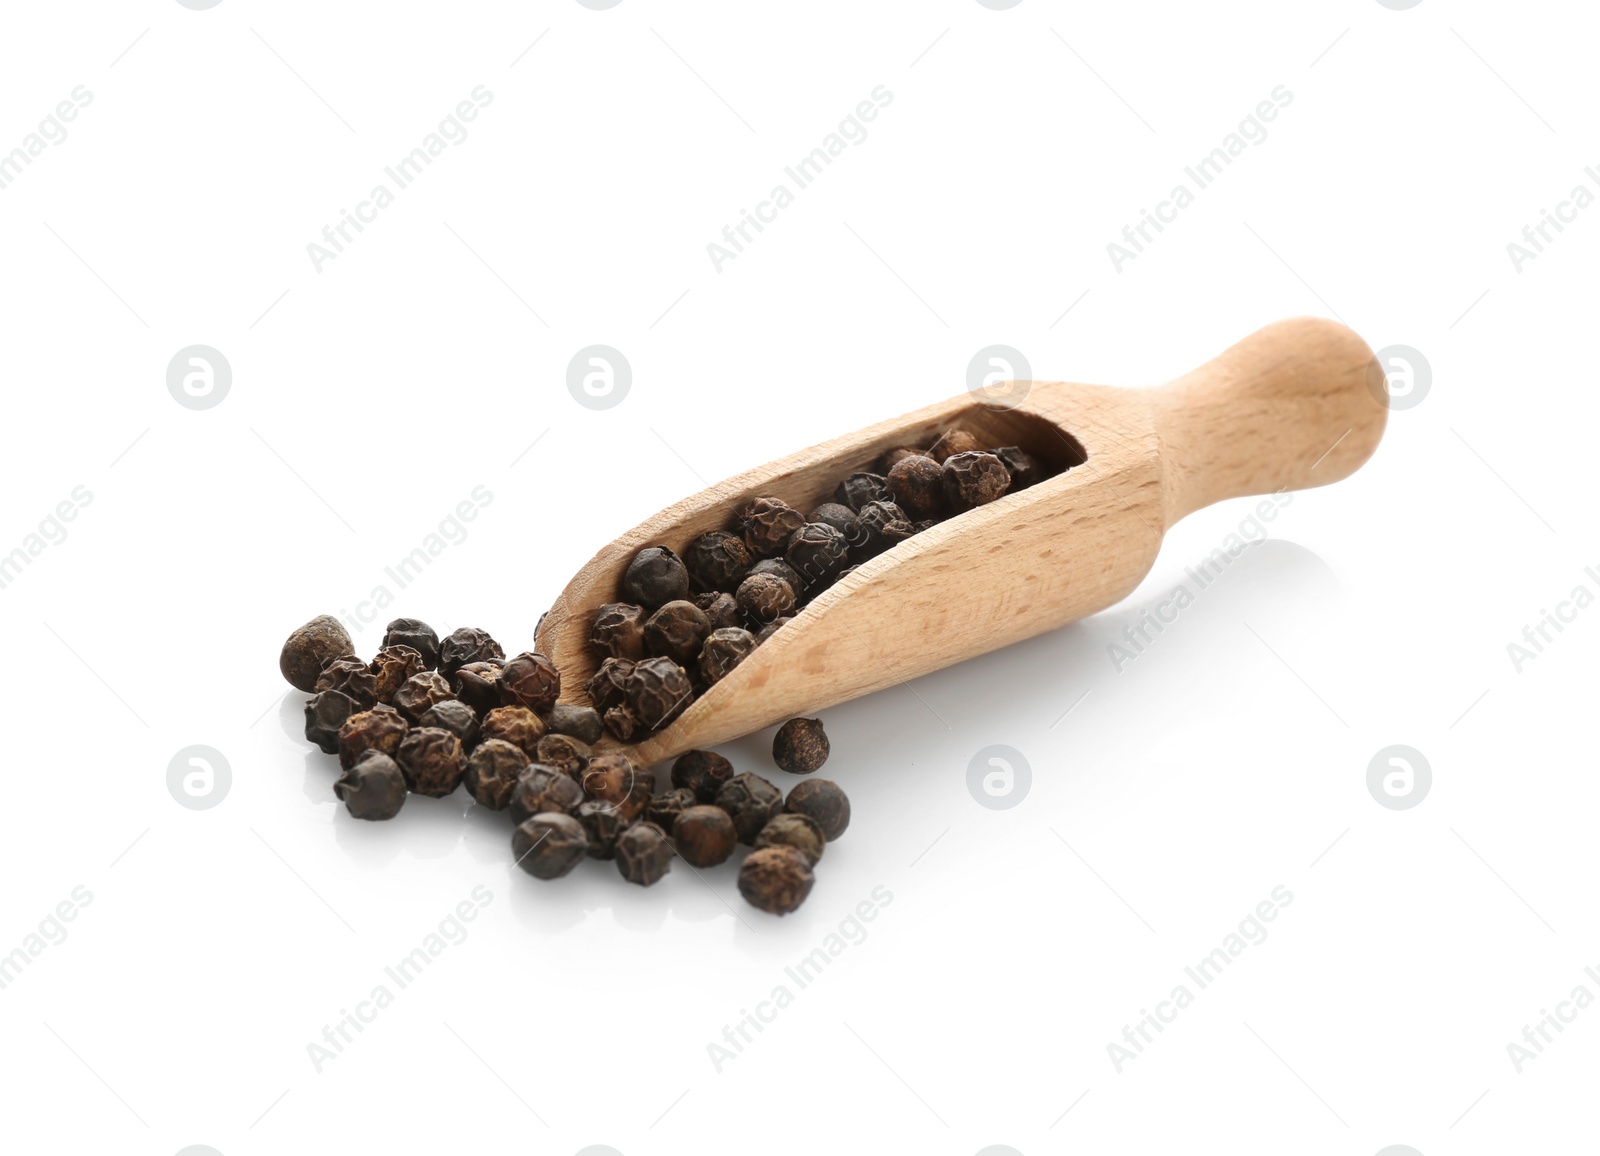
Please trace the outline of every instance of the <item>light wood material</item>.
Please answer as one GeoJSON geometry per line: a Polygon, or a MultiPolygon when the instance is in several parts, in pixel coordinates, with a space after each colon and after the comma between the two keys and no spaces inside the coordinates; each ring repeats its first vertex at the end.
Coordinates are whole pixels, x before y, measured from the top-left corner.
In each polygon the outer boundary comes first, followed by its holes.
{"type": "Polygon", "coordinates": [[[638,549],[660,543],[679,551],[703,531],[729,528],[742,504],[762,494],[778,497],[805,511],[828,499],[841,479],[898,445],[925,445],[950,425],[965,426],[990,445],[1016,444],[1049,459],[1081,462],[1062,475],[945,521],[864,564],[825,591],[666,729],[629,749],[650,764],[908,680],[1071,622],[1115,604],[1135,588],[1154,563],[1165,529],[1187,514],[1225,498],[1324,485],[1348,476],[1372,455],[1386,423],[1383,376],[1368,345],[1350,329],[1329,320],[1303,318],[1271,324],[1165,388],[1140,390],[1036,381],[1013,409],[994,409],[968,393],[752,470],[669,507],[600,551],[573,579],[539,627],[537,645],[563,672],[563,701],[585,702],[583,686],[598,664],[587,640],[595,610],[618,597],[621,572],[638,549]]]}

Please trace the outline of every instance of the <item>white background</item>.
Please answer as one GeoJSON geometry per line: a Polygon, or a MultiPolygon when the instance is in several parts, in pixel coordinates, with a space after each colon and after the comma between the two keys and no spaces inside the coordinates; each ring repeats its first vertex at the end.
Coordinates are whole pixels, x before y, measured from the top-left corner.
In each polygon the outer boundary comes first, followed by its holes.
{"type": "MultiPolygon", "coordinates": [[[[79,485],[93,498],[0,594],[6,716],[0,952],[17,947],[79,886],[93,898],[0,995],[0,1111],[8,1151],[256,1154],[364,1150],[693,1151],[1144,1152],[1574,1151],[1591,1130],[1600,1012],[1588,1009],[1518,1074],[1505,1047],[1600,965],[1593,709],[1599,609],[1587,609],[1519,673],[1506,649],[1600,564],[1592,511],[1594,266],[1600,211],[1584,212],[1518,273],[1505,248],[1599,164],[1587,6],[1442,3],[1074,5],[645,3],[341,4],[120,2],[8,5],[0,38],[0,153],[17,146],[80,84],[93,101],[0,195],[6,400],[0,554],[20,546],[79,485]],[[513,869],[504,817],[415,797],[391,824],[357,824],[332,797],[333,759],[310,749],[275,665],[283,635],[316,612],[349,613],[480,484],[493,501],[355,641],[370,654],[392,614],[487,628],[516,651],[564,581],[601,543],[703,483],[961,390],[972,353],[1000,341],[1024,351],[1036,376],[1147,386],[1174,377],[1272,319],[1335,313],[1373,344],[1421,350],[1433,384],[1352,480],[1304,495],[1141,656],[1118,672],[1106,646],[1248,516],[1250,501],[1200,512],[1175,529],[1143,589],[1098,618],[823,715],[856,816],[799,914],[778,921],[742,904],[729,868],[634,889],[597,861],[555,885],[513,869]],[[869,131],[720,273],[705,250],[880,84],[894,96],[869,131]],[[1281,84],[1293,103],[1145,252],[1118,273],[1105,249],[1281,84]],[[494,97],[469,132],[319,273],[306,250],[480,84],[494,97]],[[1294,899],[1230,968],[1119,1074],[1106,1049],[1279,885],[1294,899]],[[492,897],[458,942],[319,1074],[306,1050],[477,887],[492,897]],[[625,351],[634,385],[614,410],[583,409],[564,386],[573,352],[598,341],[625,351]],[[226,354],[234,383],[215,409],[180,407],[164,384],[173,353],[201,342],[226,354]],[[1365,785],[1372,755],[1398,742],[1425,753],[1433,788],[1412,810],[1382,808],[1365,785]],[[168,760],[193,743],[225,754],[233,786],[214,809],[186,810],[167,791],[168,760]],[[1023,752],[1032,790],[1010,810],[980,807],[965,785],[969,759],[990,743],[1023,752]],[[807,989],[785,977],[881,886],[893,899],[807,989]],[[795,999],[719,1073],[706,1048],[782,984],[795,999]]],[[[759,734],[725,752],[787,788],[759,734]]]]}

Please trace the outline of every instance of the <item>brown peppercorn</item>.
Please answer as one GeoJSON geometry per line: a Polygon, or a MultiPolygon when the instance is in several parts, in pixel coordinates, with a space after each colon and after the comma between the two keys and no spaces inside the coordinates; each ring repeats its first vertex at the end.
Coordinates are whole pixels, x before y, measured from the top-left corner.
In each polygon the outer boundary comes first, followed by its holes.
{"type": "Polygon", "coordinates": [[[628,565],[623,575],[623,593],[627,599],[648,609],[658,607],[668,602],[687,598],[689,591],[687,570],[676,554],[665,546],[652,546],[641,550],[628,565]]]}
{"type": "Polygon", "coordinates": [[[644,628],[645,645],[651,655],[670,659],[679,666],[687,666],[694,661],[711,629],[708,616],[693,603],[686,600],[676,600],[663,605],[646,622],[644,628]]]}
{"type": "Polygon", "coordinates": [[[764,558],[781,554],[791,534],[805,523],[800,512],[779,499],[771,497],[759,497],[747,505],[740,515],[740,524],[747,547],[753,555],[764,558]]]}
{"type": "Polygon", "coordinates": [[[372,749],[393,756],[410,729],[406,719],[391,707],[379,705],[368,710],[350,715],[340,728],[338,734],[338,747],[341,766],[348,769],[363,754],[372,749]]]}
{"type": "Polygon", "coordinates": [[[599,741],[603,733],[600,715],[594,708],[578,705],[557,703],[545,717],[550,732],[569,736],[585,744],[592,744],[599,741]]]}
{"type": "Polygon", "coordinates": [[[756,639],[749,631],[736,627],[714,630],[707,638],[699,656],[699,670],[707,685],[715,685],[756,649],[756,639]]]}
{"type": "Polygon", "coordinates": [[[754,851],[741,864],[738,876],[739,891],[746,901],[761,910],[776,915],[785,915],[797,909],[809,894],[814,883],[814,874],[803,853],[790,846],[778,845],[754,851]]]}
{"type": "Polygon", "coordinates": [[[503,674],[503,663],[499,660],[486,660],[466,664],[459,668],[450,680],[456,694],[475,711],[482,714],[501,704],[499,684],[503,674]]]}
{"type": "Polygon", "coordinates": [[[645,613],[642,607],[631,603],[612,602],[602,605],[596,614],[590,637],[590,643],[603,653],[613,658],[637,660],[646,656],[643,629],[645,613]]]}
{"type": "Polygon", "coordinates": [[[820,769],[830,755],[830,744],[820,719],[794,718],[783,724],[774,737],[772,751],[774,761],[779,768],[793,774],[808,774],[820,769]]]}
{"type": "Polygon", "coordinates": [[[750,844],[769,819],[783,809],[783,796],[776,786],[755,774],[745,773],[734,777],[720,787],[715,799],[715,805],[727,812],[733,820],[741,842],[750,844]]]}
{"type": "Polygon", "coordinates": [[[1007,493],[1011,483],[1010,475],[1002,461],[995,454],[979,451],[955,454],[946,460],[943,467],[943,483],[947,499],[952,509],[961,511],[992,502],[1007,493]]]}
{"type": "Polygon", "coordinates": [[[338,733],[346,720],[361,709],[360,705],[347,694],[336,690],[326,690],[318,693],[305,704],[305,737],[326,753],[336,753],[338,749],[338,733]]]}
{"type": "Polygon", "coordinates": [[[1008,492],[1013,492],[1032,486],[1046,477],[1046,469],[1043,462],[1035,456],[1016,446],[1000,447],[992,451],[1005,466],[1012,480],[1008,492]]]}
{"type": "Polygon", "coordinates": [[[499,691],[501,702],[507,705],[520,705],[542,715],[555,705],[561,689],[561,675],[555,665],[544,655],[532,652],[524,652],[506,661],[499,678],[499,691]]]}
{"type": "Polygon", "coordinates": [[[695,792],[686,788],[675,788],[663,793],[654,795],[646,807],[643,817],[666,831],[671,831],[679,814],[697,803],[695,792]]]}
{"type": "Polygon", "coordinates": [[[642,737],[646,731],[635,715],[624,704],[608,708],[603,715],[603,724],[606,732],[619,741],[625,743],[631,742],[637,737],[642,737]]]}
{"type": "Polygon", "coordinates": [[[941,464],[955,454],[980,451],[983,447],[976,437],[967,431],[960,429],[952,429],[944,433],[927,452],[928,456],[941,464]]]}
{"type": "Polygon", "coordinates": [[[620,834],[615,843],[615,861],[625,881],[648,887],[659,881],[669,870],[675,853],[665,831],[653,822],[641,821],[629,826],[620,834]]]}
{"type": "Polygon", "coordinates": [[[799,575],[807,591],[828,586],[848,562],[849,544],[844,534],[826,523],[807,523],[792,535],[785,552],[785,559],[799,575]]]}
{"type": "Polygon", "coordinates": [[[448,699],[435,704],[418,717],[416,724],[421,727],[438,727],[455,734],[465,751],[471,751],[478,743],[480,726],[477,714],[465,703],[457,699],[448,699]]]}
{"type": "Polygon", "coordinates": [[[582,825],[570,815],[560,813],[537,814],[515,827],[512,838],[512,849],[516,864],[536,878],[551,880],[565,876],[586,856],[587,839],[582,825]]]}
{"type": "Polygon", "coordinates": [[[912,532],[910,521],[893,501],[868,502],[858,514],[862,531],[862,542],[856,547],[856,556],[863,560],[873,557],[889,549],[910,537],[912,532]]]}
{"type": "Polygon", "coordinates": [[[468,790],[479,804],[493,810],[503,810],[508,804],[513,790],[522,773],[530,764],[527,754],[519,747],[500,739],[488,739],[478,744],[466,761],[464,780],[468,790]]]}
{"type": "Polygon", "coordinates": [[[449,679],[462,667],[470,663],[505,659],[505,654],[500,645],[486,632],[478,628],[462,627],[452,632],[440,642],[439,672],[449,679]]]}
{"type": "Polygon", "coordinates": [[[607,658],[600,665],[596,672],[586,684],[585,689],[597,712],[603,714],[611,708],[621,706],[624,701],[626,688],[636,665],[635,661],[627,659],[607,658]]]}
{"type": "Polygon", "coordinates": [[[625,755],[613,751],[592,756],[582,775],[582,789],[592,799],[612,806],[632,817],[637,817],[643,813],[654,793],[654,776],[648,771],[639,768],[625,755]]]}
{"type": "Polygon", "coordinates": [[[288,682],[301,692],[310,693],[315,691],[318,678],[324,666],[335,659],[353,653],[353,643],[343,624],[333,616],[321,615],[299,627],[286,639],[280,654],[280,671],[288,682]]]}
{"type": "Polygon", "coordinates": [[[859,521],[855,513],[848,506],[835,502],[826,502],[816,507],[807,518],[808,522],[830,525],[844,536],[848,544],[853,544],[860,535],[859,521]]]}
{"type": "Polygon", "coordinates": [[[493,709],[484,716],[480,725],[480,741],[495,738],[510,742],[522,749],[530,758],[534,755],[538,741],[547,733],[544,723],[536,714],[524,707],[514,706],[505,706],[493,709]]]}
{"type": "Polygon", "coordinates": [[[366,820],[386,820],[394,817],[402,809],[407,793],[406,781],[400,766],[385,753],[369,750],[352,766],[344,770],[334,785],[334,792],[354,818],[366,820]]]}
{"type": "Polygon", "coordinates": [[[851,813],[849,800],[836,782],[812,779],[798,784],[790,791],[784,809],[791,813],[805,814],[816,821],[829,841],[837,840],[848,827],[851,813]]]}
{"type": "Polygon", "coordinates": [[[712,630],[740,626],[743,620],[734,595],[725,591],[696,595],[695,603],[707,616],[712,630]]]}
{"type": "Polygon", "coordinates": [[[787,624],[793,620],[791,616],[784,616],[773,620],[756,633],[755,638],[758,646],[764,643],[783,626],[787,624]]]}
{"type": "Polygon", "coordinates": [[[736,600],[747,622],[756,629],[777,618],[787,615],[795,608],[797,601],[796,591],[787,582],[773,574],[752,574],[742,582],[736,595],[736,600]]]}
{"type": "Polygon", "coordinates": [[[425,669],[435,669],[439,662],[439,640],[435,631],[426,623],[414,618],[398,618],[388,624],[381,645],[385,649],[397,645],[411,646],[421,655],[425,669]]]}
{"type": "Polygon", "coordinates": [[[399,745],[393,757],[404,774],[407,787],[415,793],[437,798],[447,796],[457,788],[465,774],[465,758],[459,741],[454,734],[441,728],[417,728],[411,730],[399,745]]]}
{"type": "Polygon", "coordinates": [[[723,531],[710,531],[693,540],[685,550],[683,560],[689,575],[692,590],[697,593],[716,592],[733,592],[754,560],[743,539],[737,535],[723,531]]]}
{"type": "Polygon", "coordinates": [[[887,474],[887,484],[894,501],[910,519],[935,518],[942,512],[945,504],[941,466],[931,458],[921,455],[914,455],[903,459],[887,474]]]}
{"type": "Polygon", "coordinates": [[[533,763],[522,770],[510,792],[507,807],[514,821],[520,823],[537,814],[558,812],[571,814],[584,800],[584,792],[577,782],[556,768],[533,763]]]}
{"type": "Polygon", "coordinates": [[[421,715],[436,704],[456,697],[446,680],[435,671],[426,670],[408,678],[394,694],[392,706],[407,719],[414,721],[419,720],[421,715]]]}
{"type": "Polygon", "coordinates": [[[704,805],[713,803],[721,787],[734,776],[733,766],[726,758],[712,751],[691,750],[679,757],[671,767],[670,780],[673,788],[687,789],[693,792],[697,800],[704,805]]]}
{"type": "Polygon", "coordinates": [[[714,867],[725,861],[736,848],[738,840],[735,825],[726,812],[715,806],[697,805],[685,809],[674,822],[672,830],[678,853],[692,866],[698,868],[714,867]]]}
{"type": "Polygon", "coordinates": [[[617,839],[636,820],[634,816],[622,814],[611,804],[602,801],[590,800],[581,804],[573,814],[583,827],[588,841],[587,853],[590,858],[606,860],[614,858],[617,839]]]}
{"type": "Polygon", "coordinates": [[[784,812],[776,815],[762,828],[754,843],[754,849],[760,850],[766,847],[780,845],[791,846],[805,855],[808,863],[814,867],[822,856],[827,840],[819,824],[809,816],[801,813],[784,812]]]}
{"type": "Polygon", "coordinates": [[[655,657],[636,663],[626,683],[624,705],[641,727],[648,731],[664,726],[685,709],[693,697],[689,679],[684,669],[667,658],[655,657]]]}
{"type": "Polygon", "coordinates": [[[395,693],[408,678],[427,669],[421,654],[412,647],[400,644],[386,646],[379,650],[369,666],[375,680],[375,697],[377,702],[391,703],[395,693]]]}
{"type": "Polygon", "coordinates": [[[797,603],[802,599],[806,588],[806,583],[800,574],[783,558],[772,558],[760,561],[752,567],[747,577],[759,575],[771,575],[779,578],[785,582],[793,592],[797,603]]]}
{"type": "Polygon", "coordinates": [[[369,665],[352,655],[336,658],[324,667],[315,684],[315,691],[338,690],[352,698],[365,710],[377,704],[377,680],[369,665]]]}
{"type": "Polygon", "coordinates": [[[927,456],[927,451],[907,446],[901,446],[886,451],[879,460],[876,471],[886,477],[899,462],[910,456],[927,456]]]}
{"type": "Polygon", "coordinates": [[[889,493],[883,475],[869,472],[858,472],[851,475],[839,484],[835,492],[835,501],[846,506],[859,515],[863,507],[873,502],[889,500],[889,493]]]}
{"type": "Polygon", "coordinates": [[[556,734],[545,734],[536,745],[534,761],[557,769],[578,780],[592,753],[589,745],[568,735],[556,734]]]}

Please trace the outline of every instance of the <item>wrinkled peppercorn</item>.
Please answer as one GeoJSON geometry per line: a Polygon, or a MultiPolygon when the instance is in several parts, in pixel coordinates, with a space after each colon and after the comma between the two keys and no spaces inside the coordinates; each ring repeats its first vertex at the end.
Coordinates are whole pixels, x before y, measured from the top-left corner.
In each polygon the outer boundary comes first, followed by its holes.
{"type": "Polygon", "coordinates": [[[482,714],[501,704],[499,684],[503,674],[503,663],[497,659],[466,663],[456,671],[450,681],[457,695],[474,710],[482,714]]]}
{"type": "Polygon", "coordinates": [[[611,804],[601,801],[590,800],[581,804],[573,814],[584,828],[588,843],[587,852],[588,856],[595,859],[608,860],[614,858],[617,839],[636,819],[632,816],[621,813],[611,804]]]}
{"type": "Polygon", "coordinates": [[[802,599],[806,588],[806,583],[800,574],[786,560],[779,558],[772,558],[756,563],[747,576],[768,575],[778,577],[790,587],[797,603],[802,599]]]}
{"type": "Polygon", "coordinates": [[[863,559],[873,557],[889,549],[910,537],[912,532],[910,521],[893,501],[874,501],[863,506],[858,515],[862,532],[862,541],[856,548],[857,555],[863,559]]]}
{"type": "Polygon", "coordinates": [[[899,462],[910,456],[927,456],[927,451],[908,446],[894,447],[887,451],[880,457],[876,471],[886,477],[899,462]]]}
{"type": "Polygon", "coordinates": [[[676,554],[665,546],[652,546],[641,550],[628,565],[623,577],[623,591],[629,600],[651,610],[668,602],[688,598],[689,589],[687,569],[676,554]]]}
{"type": "Polygon", "coordinates": [[[698,805],[684,809],[675,821],[672,829],[674,842],[680,855],[692,866],[698,868],[714,867],[727,860],[738,844],[737,831],[731,817],[719,807],[708,805],[698,805]]]}
{"type": "Polygon", "coordinates": [[[348,695],[340,691],[329,690],[318,693],[305,703],[305,734],[307,739],[315,744],[325,753],[336,753],[338,749],[338,733],[346,720],[361,709],[360,705],[348,695]]]}
{"type": "Polygon", "coordinates": [[[386,820],[394,817],[402,809],[407,792],[407,785],[401,768],[390,756],[378,751],[368,751],[352,766],[344,770],[334,786],[334,792],[354,818],[366,820],[386,820]]]}
{"type": "Polygon", "coordinates": [[[773,620],[758,631],[755,636],[756,642],[758,646],[764,643],[783,626],[787,624],[793,620],[791,616],[784,616],[773,620]]]}
{"type": "Polygon", "coordinates": [[[796,592],[789,583],[773,574],[752,574],[742,582],[736,595],[737,602],[748,623],[756,629],[775,619],[789,614],[795,607],[797,601],[796,592]]]}
{"type": "Polygon", "coordinates": [[[435,671],[426,670],[407,679],[395,693],[392,706],[407,719],[415,721],[432,706],[456,697],[444,678],[435,671]]]}
{"type": "Polygon", "coordinates": [[[742,537],[723,531],[710,531],[693,540],[685,550],[683,560],[691,581],[691,589],[698,593],[715,592],[733,592],[754,560],[742,537]]]}
{"type": "Polygon", "coordinates": [[[523,769],[510,793],[507,806],[513,820],[520,823],[538,814],[555,812],[568,813],[575,811],[584,800],[584,792],[577,782],[556,768],[533,763],[523,769]]]}
{"type": "Polygon", "coordinates": [[[500,645],[486,632],[478,628],[461,627],[444,638],[440,643],[439,672],[449,679],[462,667],[470,663],[505,659],[505,654],[500,645]]]}
{"type": "Polygon", "coordinates": [[[799,812],[784,812],[776,815],[762,828],[753,845],[755,850],[778,845],[790,846],[804,854],[809,864],[814,866],[822,857],[827,839],[819,824],[809,816],[799,812]]]}
{"type": "Polygon", "coordinates": [[[456,735],[465,751],[470,751],[477,745],[479,736],[479,719],[475,712],[465,703],[457,699],[449,699],[435,704],[422,713],[415,722],[417,726],[442,728],[456,735]]]}
{"type": "Polygon", "coordinates": [[[412,647],[398,643],[380,649],[369,665],[375,680],[375,697],[377,702],[391,703],[395,693],[408,678],[423,671],[426,667],[421,654],[412,647]]]}
{"type": "Polygon", "coordinates": [[[853,544],[860,533],[859,521],[855,513],[848,506],[835,502],[826,502],[816,507],[808,517],[809,522],[829,525],[840,532],[849,544],[853,544]]]}
{"type": "Polygon", "coordinates": [[[910,519],[921,519],[934,517],[942,512],[945,503],[941,466],[930,457],[915,455],[902,459],[887,475],[887,486],[895,502],[910,519]]]}
{"type": "Polygon", "coordinates": [[[964,510],[992,502],[1005,494],[1011,485],[1010,475],[1002,461],[993,454],[979,451],[959,453],[947,458],[943,466],[943,483],[947,499],[953,510],[964,510]]]}
{"type": "Polygon", "coordinates": [[[636,663],[628,659],[606,658],[587,683],[585,689],[595,708],[602,715],[612,708],[621,706],[624,702],[626,687],[633,673],[636,663]]]}
{"type": "Polygon", "coordinates": [[[588,745],[571,736],[559,734],[545,734],[536,745],[534,761],[559,770],[578,781],[592,753],[588,745]]]}
{"type": "Polygon", "coordinates": [[[499,739],[488,739],[478,744],[466,761],[464,780],[468,790],[479,804],[493,810],[505,810],[515,786],[522,773],[530,764],[527,754],[519,747],[499,739]]]}
{"type": "Polygon", "coordinates": [[[614,602],[602,605],[596,614],[590,637],[590,643],[603,653],[614,658],[636,660],[644,657],[646,652],[643,630],[645,613],[642,607],[635,604],[614,602]]]}
{"type": "Polygon", "coordinates": [[[734,776],[720,788],[715,798],[715,805],[726,811],[733,820],[741,842],[750,844],[769,819],[783,809],[783,797],[778,788],[765,779],[750,773],[734,776]]]}
{"type": "Polygon", "coordinates": [[[637,737],[642,737],[646,730],[629,708],[625,705],[617,705],[607,709],[602,717],[605,729],[611,736],[624,743],[631,742],[637,737]]]}
{"type": "Polygon", "coordinates": [[[1032,486],[1044,478],[1046,471],[1044,465],[1037,457],[1018,447],[1011,446],[998,448],[991,452],[999,458],[1012,478],[1008,492],[1012,492],[1032,486]]]}
{"type": "Polygon", "coordinates": [[[545,717],[550,732],[570,736],[585,744],[592,744],[599,741],[603,732],[599,712],[590,707],[557,703],[545,717]]]}
{"type": "Polygon", "coordinates": [[[706,614],[712,630],[741,626],[742,617],[733,594],[726,592],[715,592],[699,595],[695,599],[695,604],[706,614]]]}
{"type": "Polygon", "coordinates": [[[315,684],[315,691],[338,690],[352,698],[365,710],[377,704],[377,679],[368,664],[351,655],[337,658],[324,667],[315,684]]]}
{"type": "Polygon", "coordinates": [[[524,652],[508,660],[502,669],[499,680],[500,700],[507,705],[520,705],[542,715],[555,705],[561,686],[561,675],[553,663],[543,655],[532,652],[524,652]]]}
{"type": "Polygon", "coordinates": [[[416,793],[435,798],[447,796],[457,788],[465,772],[465,761],[460,742],[454,734],[441,728],[414,728],[405,736],[393,756],[403,772],[407,787],[416,793]]]}
{"type": "Polygon", "coordinates": [[[668,832],[672,830],[679,814],[697,803],[695,792],[686,788],[675,788],[660,794],[654,795],[646,807],[643,817],[668,832]]]}
{"type": "Polygon", "coordinates": [[[737,627],[714,630],[706,640],[699,657],[699,670],[707,685],[715,685],[756,649],[757,644],[754,636],[749,631],[737,627]]]}
{"type": "Polygon", "coordinates": [[[547,733],[544,723],[536,714],[524,707],[514,706],[506,706],[493,709],[483,716],[480,726],[480,739],[495,738],[510,742],[524,750],[531,758],[535,752],[538,741],[547,733]]]}
{"type": "Polygon", "coordinates": [[[426,623],[414,618],[397,618],[389,623],[381,644],[383,648],[399,645],[410,646],[420,654],[426,669],[435,669],[439,662],[439,640],[435,631],[426,623]]]}
{"type": "Polygon", "coordinates": [[[746,506],[739,517],[745,543],[752,554],[763,558],[781,554],[790,535],[805,522],[800,512],[781,500],[773,497],[759,497],[746,506]]]}
{"type": "Polygon", "coordinates": [[[951,456],[962,453],[981,451],[983,447],[976,437],[967,431],[960,429],[952,429],[943,434],[926,453],[941,465],[951,456]]]}
{"type": "Polygon", "coordinates": [[[809,774],[821,768],[830,754],[830,745],[820,719],[794,718],[783,724],[777,731],[773,741],[772,752],[774,761],[779,768],[793,774],[809,774]]]}
{"type": "Polygon", "coordinates": [[[693,663],[711,629],[707,615],[690,601],[678,600],[667,603],[650,616],[644,627],[645,646],[652,656],[670,659],[681,667],[693,663]]]}
{"type": "Polygon", "coordinates": [[[889,493],[883,475],[869,472],[858,472],[851,475],[839,484],[835,492],[835,501],[846,506],[859,515],[864,507],[870,503],[889,500],[889,493]]]}
{"type": "Polygon", "coordinates": [[[613,752],[593,755],[584,771],[581,779],[583,791],[592,799],[612,806],[630,817],[637,817],[643,813],[654,794],[654,779],[649,771],[640,769],[625,755],[613,752]]]}
{"type": "Polygon", "coordinates": [[[367,750],[377,750],[392,757],[410,728],[406,720],[394,708],[378,705],[368,710],[350,715],[338,731],[338,747],[341,766],[348,769],[367,750]]]}
{"type": "Polygon", "coordinates": [[[648,887],[659,881],[670,869],[674,851],[665,831],[652,822],[642,821],[630,826],[620,834],[615,843],[615,860],[624,881],[648,887]]]}
{"type": "Polygon", "coordinates": [[[824,586],[832,582],[848,560],[849,544],[844,534],[826,523],[807,523],[792,535],[785,552],[785,559],[800,576],[807,589],[824,586]]]}
{"type": "Polygon", "coordinates": [[[848,798],[836,783],[828,780],[808,780],[795,786],[790,792],[785,804],[785,810],[791,813],[805,814],[816,821],[829,841],[837,840],[849,826],[851,811],[848,798]]]}
{"type": "Polygon", "coordinates": [[[678,758],[671,767],[670,780],[673,788],[687,789],[692,791],[698,801],[704,805],[713,803],[721,787],[733,777],[733,767],[727,759],[715,752],[702,750],[691,750],[678,758]]]}
{"type": "Polygon", "coordinates": [[[514,829],[511,848],[517,865],[538,879],[551,880],[565,876],[586,856],[587,839],[582,825],[570,815],[558,813],[534,815],[514,829]]]}
{"type": "Polygon", "coordinates": [[[691,701],[692,691],[687,673],[668,658],[656,657],[635,664],[624,688],[626,709],[644,730],[657,729],[674,719],[691,701]]]}
{"type": "Polygon", "coordinates": [[[333,616],[321,615],[299,627],[285,641],[280,656],[280,671],[288,682],[301,692],[312,693],[324,666],[335,659],[353,653],[353,643],[343,624],[333,616]]]}
{"type": "Polygon", "coordinates": [[[738,888],[745,900],[762,911],[777,915],[784,915],[796,910],[809,894],[814,883],[814,876],[804,854],[792,846],[778,845],[754,851],[741,864],[738,876],[738,888]]]}

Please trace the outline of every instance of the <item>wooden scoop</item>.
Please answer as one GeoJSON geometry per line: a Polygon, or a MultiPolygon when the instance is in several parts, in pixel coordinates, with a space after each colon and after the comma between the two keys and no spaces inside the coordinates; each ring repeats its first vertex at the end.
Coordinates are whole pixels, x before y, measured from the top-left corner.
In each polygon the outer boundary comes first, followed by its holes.
{"type": "Polygon", "coordinates": [[[667,508],[604,548],[572,579],[538,629],[536,645],[563,672],[563,701],[585,702],[583,687],[600,662],[587,641],[597,608],[620,597],[621,573],[640,548],[664,544],[679,553],[702,532],[731,528],[745,502],[772,495],[805,512],[830,499],[838,483],[896,446],[927,446],[946,428],[965,427],[986,446],[1017,445],[1067,472],[937,524],[861,565],[828,588],[668,726],[628,748],[646,765],[738,738],[770,725],[864,695],[1050,630],[1109,607],[1133,591],[1153,565],[1165,531],[1185,515],[1224,499],[1325,485],[1348,476],[1373,454],[1386,424],[1385,375],[1365,341],[1345,326],[1323,319],[1302,318],[1273,323],[1166,387],[1138,390],[1059,382],[1008,383],[986,393],[967,393],[748,471],[667,508]]]}

